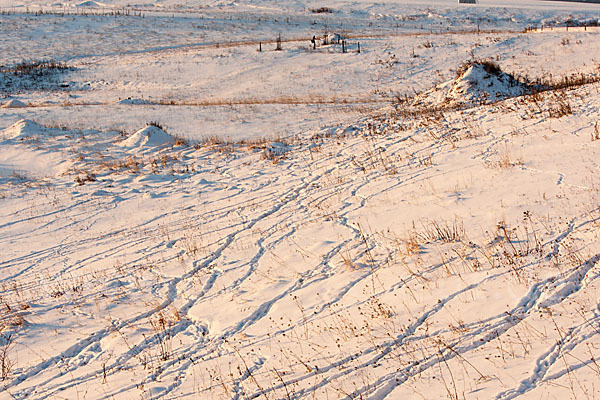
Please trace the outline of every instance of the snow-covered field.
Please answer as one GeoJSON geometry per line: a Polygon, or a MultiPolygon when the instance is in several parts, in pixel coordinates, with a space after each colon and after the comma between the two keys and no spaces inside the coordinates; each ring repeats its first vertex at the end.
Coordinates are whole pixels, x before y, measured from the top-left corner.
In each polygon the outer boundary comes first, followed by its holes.
{"type": "Polygon", "coordinates": [[[488,1],[460,6],[449,0],[401,2],[331,1],[162,2],[137,4],[122,1],[49,3],[0,1],[0,366],[0,399],[300,399],[427,399],[600,398],[600,79],[600,29],[600,5],[538,1],[488,1]],[[346,36],[346,48],[323,38],[328,33],[346,36]]]}

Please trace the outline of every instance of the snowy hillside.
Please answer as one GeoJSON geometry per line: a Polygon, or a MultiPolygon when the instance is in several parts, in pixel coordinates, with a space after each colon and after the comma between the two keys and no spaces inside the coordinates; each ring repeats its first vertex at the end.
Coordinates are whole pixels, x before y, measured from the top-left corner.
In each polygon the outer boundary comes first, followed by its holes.
{"type": "Polygon", "coordinates": [[[431,399],[596,398],[600,393],[600,244],[600,164],[599,30],[551,27],[523,32],[527,26],[599,19],[599,6],[541,2],[513,3],[511,8],[487,2],[465,8],[449,1],[409,4],[334,1],[329,6],[310,2],[210,2],[183,6],[171,0],[123,9],[119,1],[48,4],[56,9],[88,11],[35,14],[38,3],[1,4],[12,9],[0,16],[3,37],[0,67],[0,257],[0,399],[431,399]],[[324,39],[334,33],[348,38],[344,46],[324,39]],[[285,32],[281,50],[275,50],[278,33],[285,32]]]}

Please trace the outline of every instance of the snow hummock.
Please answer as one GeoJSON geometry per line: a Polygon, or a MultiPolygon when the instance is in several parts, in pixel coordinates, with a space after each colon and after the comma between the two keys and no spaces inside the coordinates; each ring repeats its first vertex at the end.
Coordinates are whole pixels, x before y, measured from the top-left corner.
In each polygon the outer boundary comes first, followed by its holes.
{"type": "Polygon", "coordinates": [[[21,101],[17,99],[12,99],[2,105],[2,108],[22,108],[27,107],[27,104],[26,104],[21,101]]]}
{"type": "Polygon", "coordinates": [[[147,126],[139,130],[129,137],[120,143],[121,146],[137,148],[142,147],[155,147],[171,145],[175,144],[175,138],[160,128],[154,125],[147,125],[147,126]]]}
{"type": "Polygon", "coordinates": [[[459,70],[457,77],[441,84],[417,96],[413,101],[413,105],[438,107],[443,106],[474,106],[482,104],[488,104],[505,99],[522,95],[527,92],[527,86],[511,75],[502,71],[496,66],[490,63],[469,62],[459,70]]]}
{"type": "Polygon", "coordinates": [[[34,121],[26,119],[21,119],[2,131],[1,137],[8,138],[12,139],[30,137],[35,136],[40,136],[52,134],[56,130],[54,129],[45,127],[39,124],[34,121]]]}
{"type": "Polygon", "coordinates": [[[80,3],[76,4],[76,7],[90,7],[92,8],[101,7],[105,5],[97,2],[88,0],[89,1],[84,1],[80,3]]]}

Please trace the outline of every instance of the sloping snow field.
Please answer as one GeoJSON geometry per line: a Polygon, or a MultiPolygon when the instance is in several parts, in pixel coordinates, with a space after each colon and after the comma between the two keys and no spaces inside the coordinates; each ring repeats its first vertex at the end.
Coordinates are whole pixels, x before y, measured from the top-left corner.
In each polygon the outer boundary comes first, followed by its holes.
{"type": "Polygon", "coordinates": [[[249,1],[126,4],[122,2],[17,3],[0,0],[0,269],[0,399],[514,399],[592,399],[600,397],[600,29],[600,5],[529,0],[458,5],[453,1],[374,2],[249,1]],[[332,32],[347,38],[344,44],[323,40],[332,32]]]}

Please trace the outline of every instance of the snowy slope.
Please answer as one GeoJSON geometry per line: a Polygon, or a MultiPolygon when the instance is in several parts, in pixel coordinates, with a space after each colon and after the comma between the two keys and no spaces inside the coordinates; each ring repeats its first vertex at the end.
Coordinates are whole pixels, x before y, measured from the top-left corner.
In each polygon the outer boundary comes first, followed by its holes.
{"type": "MultiPolygon", "coordinates": [[[[561,94],[547,93],[537,103],[514,100],[438,116],[367,118],[352,126],[305,136],[280,154],[253,146],[210,144],[197,147],[162,147],[132,159],[115,134],[64,132],[65,137],[79,138],[61,146],[72,166],[67,173],[45,180],[47,186],[26,186],[14,177],[3,178],[3,269],[4,335],[14,334],[10,355],[13,366],[4,387],[16,398],[72,397],[81,392],[92,398],[142,395],[163,398],[294,397],[360,395],[375,398],[396,398],[418,393],[445,398],[448,390],[480,398],[584,394],[594,390],[595,372],[578,361],[598,357],[594,343],[599,318],[595,304],[598,293],[596,184],[598,95],[593,85],[561,94]],[[551,111],[564,98],[573,113],[558,118],[551,111]],[[59,211],[61,218],[45,218],[59,211]]],[[[58,151],[61,136],[40,135],[37,146],[58,151]]]]}

